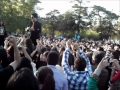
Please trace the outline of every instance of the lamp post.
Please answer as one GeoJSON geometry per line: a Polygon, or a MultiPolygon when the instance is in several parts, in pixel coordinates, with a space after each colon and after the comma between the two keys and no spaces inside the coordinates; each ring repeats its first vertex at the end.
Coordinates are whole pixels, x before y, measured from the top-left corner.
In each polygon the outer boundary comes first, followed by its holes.
{"type": "Polygon", "coordinates": [[[75,20],[76,27],[77,31],[78,34],[79,32],[79,21],[77,20],[75,20]]]}
{"type": "Polygon", "coordinates": [[[77,29],[77,32],[75,34],[75,40],[80,41],[80,37],[79,28],[79,21],[77,20],[75,20],[76,25],[77,29]]]}

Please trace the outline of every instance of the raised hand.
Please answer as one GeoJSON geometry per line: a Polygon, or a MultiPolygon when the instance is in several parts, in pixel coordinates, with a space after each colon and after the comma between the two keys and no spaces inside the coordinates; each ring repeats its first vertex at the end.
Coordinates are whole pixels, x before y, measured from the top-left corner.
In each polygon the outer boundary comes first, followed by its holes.
{"type": "Polygon", "coordinates": [[[102,61],[98,64],[97,68],[103,69],[104,68],[108,66],[109,66],[110,62],[109,64],[108,60],[102,59],[104,60],[100,60],[102,61]]]}
{"type": "Polygon", "coordinates": [[[9,44],[10,45],[14,47],[18,46],[17,45],[17,41],[16,37],[12,36],[9,36],[8,35],[7,40],[9,44]]]}

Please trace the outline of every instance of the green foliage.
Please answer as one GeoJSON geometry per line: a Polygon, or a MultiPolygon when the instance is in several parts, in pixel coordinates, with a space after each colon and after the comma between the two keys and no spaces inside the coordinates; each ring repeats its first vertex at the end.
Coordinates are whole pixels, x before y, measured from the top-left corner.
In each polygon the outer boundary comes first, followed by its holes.
{"type": "Polygon", "coordinates": [[[51,36],[51,31],[47,28],[43,28],[42,30],[42,34],[47,36],[51,36]]]}
{"type": "Polygon", "coordinates": [[[62,34],[67,37],[74,37],[75,32],[78,31],[78,34],[80,31],[81,36],[85,38],[85,37],[89,39],[99,39],[108,38],[116,32],[118,32],[118,25],[115,26],[115,22],[116,22],[119,16],[114,13],[110,11],[106,10],[106,8],[99,6],[87,7],[82,4],[86,1],[82,0],[74,0],[74,4],[75,3],[73,7],[72,6],[73,10],[72,12],[68,11],[63,14],[58,14],[58,11],[56,10],[54,10],[50,12],[46,15],[46,17],[43,21],[44,25],[42,26],[44,27],[46,32],[50,34],[54,34],[52,33],[53,31],[55,35],[58,36],[62,34]],[[89,12],[88,8],[92,10],[89,12]],[[116,29],[117,31],[115,31],[116,29]]]}
{"type": "Polygon", "coordinates": [[[46,14],[46,18],[44,18],[44,21],[45,25],[43,27],[50,31],[49,35],[50,34],[53,38],[54,36],[57,25],[57,20],[58,22],[57,16],[59,13],[59,11],[58,10],[54,10],[46,14]]]}
{"type": "Polygon", "coordinates": [[[87,10],[88,8],[83,5],[83,2],[85,1],[81,0],[75,0],[73,1],[77,3],[73,5],[75,6],[72,6],[72,7],[74,10],[74,17],[77,22],[76,25],[77,23],[77,31],[80,32],[78,31],[83,30],[87,28],[87,27],[90,23],[87,21],[89,20],[85,21],[86,18],[87,20],[88,13],[87,10]]]}
{"type": "MultiPolygon", "coordinates": [[[[120,22],[118,23],[116,23],[116,22],[119,17],[119,16],[112,12],[107,10],[104,8],[100,6],[96,6],[92,7],[90,12],[88,12],[90,7],[86,7],[83,3],[86,1],[84,0],[74,0],[75,3],[73,7],[73,11],[68,11],[63,14],[60,14],[58,10],[54,10],[47,13],[46,17],[41,19],[42,25],[42,30],[43,34],[45,34],[49,36],[59,36],[63,35],[69,37],[74,37],[74,35],[76,31],[80,31],[81,36],[85,38],[86,37],[90,39],[91,38],[96,39],[109,37],[115,34],[116,32],[119,37],[120,33],[120,22]]],[[[26,27],[30,20],[30,18],[29,18],[32,12],[36,12],[33,10],[35,9],[34,7],[38,2],[40,0],[1,0],[0,3],[0,19],[2,19],[4,20],[8,31],[16,32],[20,33],[23,32],[25,27],[26,27]]]]}
{"type": "Polygon", "coordinates": [[[6,24],[7,30],[7,31],[11,32],[11,31],[13,32],[14,30],[14,32],[19,29],[21,32],[22,32],[27,25],[28,23],[29,18],[32,12],[34,12],[34,7],[38,0],[1,0],[0,3],[0,10],[1,14],[0,18],[4,20],[6,24]]]}
{"type": "Polygon", "coordinates": [[[101,32],[101,38],[106,38],[106,39],[110,37],[114,32],[115,30],[114,26],[115,20],[117,20],[119,16],[114,13],[111,12],[100,6],[96,6],[96,4],[93,8],[92,12],[89,14],[89,18],[91,19],[92,27],[95,27],[97,32],[101,32]]]}
{"type": "Polygon", "coordinates": [[[92,39],[96,40],[100,38],[99,33],[95,32],[97,31],[91,30],[87,30],[85,31],[81,31],[80,34],[82,38],[92,39]]]}
{"type": "Polygon", "coordinates": [[[76,29],[76,27],[75,20],[73,16],[74,16],[73,13],[74,12],[65,12],[65,14],[58,16],[58,19],[57,30],[65,32],[66,31],[72,31],[76,29]]]}
{"type": "MultiPolygon", "coordinates": [[[[76,23],[75,25],[75,20],[73,16],[72,12],[66,12],[65,14],[61,15],[59,15],[59,11],[58,10],[54,10],[50,12],[46,15],[47,17],[43,19],[44,26],[43,24],[43,26],[46,31],[49,30],[50,31],[49,34],[51,34],[54,38],[55,32],[55,31],[59,31],[63,33],[64,32],[69,32],[67,31],[73,32],[74,29],[75,31],[75,27],[76,23]]],[[[67,36],[69,36],[68,34],[67,36]]]]}
{"type": "Polygon", "coordinates": [[[63,33],[59,31],[56,31],[55,33],[56,37],[59,37],[63,35],[63,33]]]}

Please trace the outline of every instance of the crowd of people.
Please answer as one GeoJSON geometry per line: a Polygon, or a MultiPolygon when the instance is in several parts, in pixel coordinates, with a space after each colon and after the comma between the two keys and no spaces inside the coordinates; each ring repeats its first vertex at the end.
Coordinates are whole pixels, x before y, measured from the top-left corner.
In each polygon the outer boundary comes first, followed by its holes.
{"type": "MultiPolygon", "coordinates": [[[[29,35],[15,36],[9,35],[5,37],[4,38],[4,43],[1,44],[0,49],[0,90],[120,90],[120,44],[110,43],[112,42],[100,41],[87,41],[85,40],[81,41],[77,41],[70,39],[64,38],[66,39],[60,39],[50,38],[40,35],[41,31],[41,26],[39,26],[39,22],[37,20],[37,16],[36,14],[32,14],[31,19],[32,17],[32,21],[30,25],[26,30],[31,32],[30,37],[29,35]]],[[[2,24],[4,28],[4,26],[1,21],[1,26],[2,24]]]]}
{"type": "Polygon", "coordinates": [[[66,39],[60,40],[52,38],[52,39],[42,36],[38,39],[36,40],[37,44],[38,45],[34,45],[34,44],[30,38],[25,35],[24,35],[20,37],[11,36],[11,35],[7,37],[6,38],[4,42],[4,47],[0,46],[0,90],[54,90],[120,90],[120,58],[120,45],[118,44],[107,43],[102,41],[85,41],[77,42],[70,39],[66,39]]]}

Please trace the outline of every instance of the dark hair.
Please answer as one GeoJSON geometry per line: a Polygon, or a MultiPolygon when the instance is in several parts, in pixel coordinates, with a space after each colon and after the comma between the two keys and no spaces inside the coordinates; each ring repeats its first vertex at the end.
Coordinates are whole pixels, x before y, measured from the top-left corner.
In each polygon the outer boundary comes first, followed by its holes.
{"type": "Polygon", "coordinates": [[[38,18],[38,17],[37,13],[32,13],[32,15],[34,18],[38,18]]]}
{"type": "Polygon", "coordinates": [[[34,48],[34,46],[31,39],[29,38],[28,37],[25,41],[25,46],[26,44],[27,49],[26,49],[29,55],[33,52],[34,48]]]}
{"type": "Polygon", "coordinates": [[[10,61],[10,63],[14,61],[14,49],[12,45],[11,48],[7,51],[9,55],[8,57],[10,61]]]}
{"type": "Polygon", "coordinates": [[[47,51],[46,47],[42,47],[40,51],[42,55],[45,51],[47,51]]]}
{"type": "Polygon", "coordinates": [[[77,71],[84,71],[86,67],[86,61],[83,59],[85,58],[83,58],[79,56],[80,57],[77,57],[74,64],[76,64],[74,66],[77,71]]]}
{"type": "Polygon", "coordinates": [[[29,68],[32,72],[33,70],[30,60],[29,60],[25,57],[23,57],[22,59],[21,57],[21,61],[17,67],[16,70],[20,70],[22,68],[29,68]]]}
{"type": "Polygon", "coordinates": [[[0,60],[2,63],[1,64],[4,69],[6,66],[8,66],[9,62],[7,57],[7,53],[5,49],[2,47],[0,47],[0,60]]]}
{"type": "Polygon", "coordinates": [[[48,52],[49,51],[51,50],[51,47],[47,45],[45,46],[48,52]]]}
{"type": "Polygon", "coordinates": [[[65,51],[65,47],[61,47],[60,49],[60,53],[61,52],[65,51]]]}
{"type": "Polygon", "coordinates": [[[95,52],[94,55],[95,62],[93,63],[98,64],[99,64],[103,57],[104,57],[105,53],[103,52],[95,52]]]}
{"type": "Polygon", "coordinates": [[[7,90],[39,90],[37,79],[35,78],[33,72],[32,74],[32,70],[31,72],[28,68],[23,68],[20,70],[15,72],[10,78],[7,84],[7,90]]]}
{"type": "Polygon", "coordinates": [[[59,58],[59,54],[55,51],[50,51],[47,57],[47,63],[50,65],[56,65],[58,62],[59,58]]]}
{"type": "Polygon", "coordinates": [[[68,62],[70,66],[74,65],[74,55],[71,53],[69,53],[68,62]]]}
{"type": "Polygon", "coordinates": [[[52,47],[51,50],[52,51],[56,51],[58,54],[59,52],[56,47],[52,47]]]}
{"type": "Polygon", "coordinates": [[[52,70],[50,68],[46,66],[43,66],[39,68],[37,74],[36,74],[39,84],[42,84],[43,86],[41,90],[55,90],[55,83],[52,70]]]}
{"type": "Polygon", "coordinates": [[[120,55],[120,51],[118,50],[116,50],[112,52],[113,58],[119,60],[120,55]]]}
{"type": "Polygon", "coordinates": [[[104,51],[104,48],[103,47],[99,47],[98,50],[100,51],[104,51]]]}

